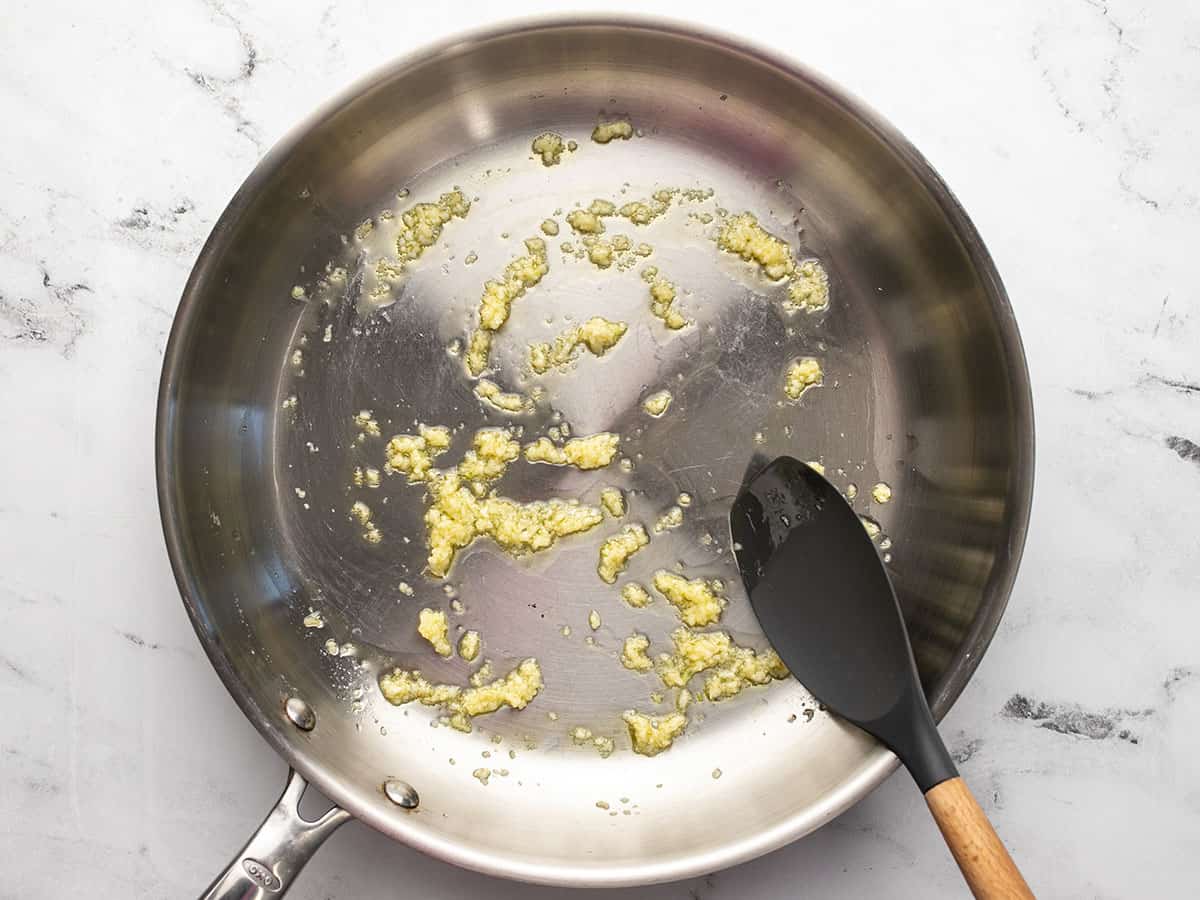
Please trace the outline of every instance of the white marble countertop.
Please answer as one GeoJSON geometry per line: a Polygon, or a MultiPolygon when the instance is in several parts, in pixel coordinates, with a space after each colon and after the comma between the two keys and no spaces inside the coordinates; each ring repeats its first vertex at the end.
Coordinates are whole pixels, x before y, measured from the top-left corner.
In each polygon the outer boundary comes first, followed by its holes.
{"type": "MultiPolygon", "coordinates": [[[[426,4],[341,0],[316,4],[230,0],[85,4],[7,3],[0,40],[0,609],[0,896],[192,897],[235,851],[280,791],[286,768],[242,716],[208,665],[179,602],[160,534],[153,480],[154,399],[164,343],[186,275],[215,217],[263,152],[316,104],[391,57],[493,16],[552,10],[554,2],[426,4]]],[[[1200,185],[1200,10],[1193,3],[1095,0],[823,4],[792,8],[757,0],[731,4],[662,2],[636,6],[725,29],[798,56],[873,104],[926,153],[972,214],[1006,279],[1030,358],[1039,428],[1035,508],[1023,567],[1004,622],[978,673],[942,727],[968,779],[1038,891],[1045,897],[1176,897],[1194,891],[1200,835],[1200,567],[1194,509],[1200,489],[1200,185]]],[[[608,894],[638,898],[959,897],[964,891],[916,792],[902,773],[819,833],[755,862],[689,882],[608,894]]],[[[561,898],[571,892],[518,886],[455,870],[351,823],[332,838],[296,886],[297,898],[561,898]]]]}

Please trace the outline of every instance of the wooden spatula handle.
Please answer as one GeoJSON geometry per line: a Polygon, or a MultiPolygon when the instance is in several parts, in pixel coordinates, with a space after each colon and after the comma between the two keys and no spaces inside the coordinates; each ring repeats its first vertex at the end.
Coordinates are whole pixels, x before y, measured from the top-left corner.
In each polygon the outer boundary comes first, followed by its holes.
{"type": "Polygon", "coordinates": [[[925,794],[928,806],[972,893],[980,900],[1016,900],[1035,897],[961,776],[938,783],[925,794]]]}

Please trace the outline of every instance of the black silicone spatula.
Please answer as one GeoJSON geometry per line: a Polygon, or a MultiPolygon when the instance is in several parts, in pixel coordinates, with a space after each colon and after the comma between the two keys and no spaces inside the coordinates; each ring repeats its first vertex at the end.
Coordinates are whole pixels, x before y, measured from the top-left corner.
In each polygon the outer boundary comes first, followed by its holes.
{"type": "Polygon", "coordinates": [[[915,779],[972,892],[979,898],[1029,898],[1033,895],[955,767],[939,735],[920,684],[902,613],[886,571],[859,517],[832,484],[803,462],[780,456],[749,481],[733,505],[730,521],[735,553],[750,600],[767,637],[793,674],[826,706],[880,740],[899,757],[915,779]]]}

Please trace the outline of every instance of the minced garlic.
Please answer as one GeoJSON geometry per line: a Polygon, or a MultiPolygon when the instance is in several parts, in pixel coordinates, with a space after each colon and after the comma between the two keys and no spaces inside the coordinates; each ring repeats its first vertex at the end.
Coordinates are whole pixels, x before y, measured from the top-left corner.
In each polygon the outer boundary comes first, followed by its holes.
{"type": "Polygon", "coordinates": [[[787,305],[811,312],[816,312],[828,308],[830,292],[828,276],[823,266],[817,260],[806,260],[797,266],[789,286],[787,305]]]}
{"type": "Polygon", "coordinates": [[[728,219],[723,225],[717,238],[719,249],[741,256],[744,260],[756,263],[771,280],[778,281],[791,275],[795,269],[793,254],[788,244],[761,227],[753,214],[748,211],[728,219]]]}
{"type": "Polygon", "coordinates": [[[667,411],[673,400],[673,394],[668,390],[664,389],[656,392],[646,397],[642,404],[643,410],[649,415],[656,418],[661,416],[667,411]]]}
{"type": "Polygon", "coordinates": [[[603,229],[598,217],[592,211],[600,201],[596,201],[588,210],[576,210],[573,216],[578,231],[585,232],[577,243],[564,242],[561,246],[563,252],[588,261],[600,269],[606,270],[614,266],[619,270],[624,271],[634,266],[640,257],[653,251],[648,245],[639,245],[636,249],[629,236],[621,234],[605,237],[600,234],[603,229]]]}
{"type": "Polygon", "coordinates": [[[372,520],[373,514],[369,506],[361,501],[355,501],[350,508],[350,515],[363,526],[362,538],[369,544],[379,544],[382,540],[382,533],[372,520]]]}
{"type": "Polygon", "coordinates": [[[656,522],[654,526],[654,531],[656,534],[679,527],[683,522],[683,512],[680,506],[671,506],[664,512],[656,522]]]}
{"type": "MultiPolygon", "coordinates": [[[[531,658],[525,660],[501,679],[464,691],[458,704],[451,705],[452,711],[459,711],[468,717],[491,713],[503,707],[522,709],[540,692],[543,683],[541,670],[537,661],[531,658]]],[[[450,723],[454,725],[453,715],[450,723]]]]}
{"type": "Polygon", "coordinates": [[[750,685],[765,685],[773,679],[786,679],[790,674],[783,662],[772,649],[758,653],[748,648],[737,647],[732,652],[732,656],[715,669],[704,681],[704,696],[711,701],[720,701],[736,695],[750,685]]]}
{"type": "Polygon", "coordinates": [[[624,336],[628,328],[627,323],[611,321],[602,317],[592,317],[581,325],[566,329],[551,343],[537,343],[529,347],[530,368],[537,374],[543,374],[551,368],[566,368],[574,361],[577,347],[583,346],[596,357],[602,356],[624,336]]]}
{"type": "Polygon", "coordinates": [[[686,729],[687,719],[682,714],[675,712],[662,716],[651,717],[634,710],[628,710],[622,716],[627,725],[634,752],[646,756],[654,756],[672,746],[673,742],[686,729]]]}
{"type": "Polygon", "coordinates": [[[458,655],[464,660],[469,662],[474,661],[477,657],[481,648],[481,636],[479,632],[474,630],[468,630],[461,635],[458,645],[458,655]]]}
{"type": "Polygon", "coordinates": [[[633,129],[631,123],[626,119],[619,119],[611,121],[598,123],[592,133],[591,138],[595,143],[606,144],[615,139],[628,140],[633,136],[633,129]]]}
{"type": "Polygon", "coordinates": [[[576,209],[567,215],[567,222],[576,233],[583,234],[597,234],[604,232],[604,225],[600,217],[595,214],[583,209],[576,209]]]}
{"type": "Polygon", "coordinates": [[[620,659],[624,667],[632,671],[645,672],[654,668],[654,661],[646,654],[650,644],[649,637],[636,633],[625,639],[620,659]]]}
{"type": "Polygon", "coordinates": [[[686,688],[692,677],[705,672],[710,673],[704,682],[703,693],[708,700],[718,701],[732,697],[750,685],[764,685],[775,679],[786,679],[790,673],[773,649],[758,651],[736,645],[728,634],[723,632],[696,633],[682,627],[671,634],[675,652],[659,656],[655,670],[666,687],[686,688]]]}
{"type": "Polygon", "coordinates": [[[424,639],[428,641],[438,655],[445,657],[451,656],[452,647],[448,637],[448,624],[445,612],[424,607],[419,613],[418,632],[424,639]]]}
{"type": "Polygon", "coordinates": [[[601,432],[588,436],[570,439],[560,447],[556,445],[547,438],[541,438],[534,442],[526,445],[523,452],[526,460],[533,463],[544,463],[554,465],[570,465],[583,470],[591,470],[605,467],[610,464],[618,449],[620,439],[618,435],[608,432],[601,432]]]}
{"type": "Polygon", "coordinates": [[[531,150],[534,155],[541,157],[543,165],[548,167],[559,163],[564,149],[565,143],[561,135],[551,132],[547,132],[538,136],[532,141],[531,150]]]}
{"type": "MultiPolygon", "coordinates": [[[[422,427],[420,436],[400,435],[389,441],[389,469],[406,473],[410,482],[428,482],[430,505],[425,515],[429,573],[436,577],[445,576],[457,552],[482,536],[491,537],[500,547],[515,556],[550,548],[558,538],[590,529],[603,519],[601,509],[556,499],[523,503],[488,492],[488,485],[502,477],[510,463],[520,456],[521,447],[506,429],[486,428],[476,431],[472,447],[454,470],[432,470],[432,454],[442,452],[449,443],[448,429],[422,427]]],[[[608,441],[594,443],[585,438],[580,445],[563,449],[568,461],[583,467],[598,462],[608,441]]]]}
{"type": "Polygon", "coordinates": [[[602,219],[616,214],[616,206],[608,200],[594,199],[587,209],[576,209],[567,214],[567,222],[575,233],[593,235],[602,233],[606,230],[602,219]]]}
{"type": "Polygon", "coordinates": [[[480,373],[488,367],[493,339],[493,332],[480,328],[472,332],[468,339],[466,353],[464,357],[468,370],[474,374],[480,373]]]}
{"type": "Polygon", "coordinates": [[[467,451],[457,468],[458,475],[471,482],[485,483],[497,480],[506,472],[508,464],[516,460],[520,453],[520,444],[510,436],[508,430],[497,428],[482,428],[475,433],[471,450],[467,451]]]}
{"type": "Polygon", "coordinates": [[[627,507],[625,496],[620,489],[613,487],[605,487],[601,492],[599,496],[600,504],[604,511],[614,518],[618,518],[622,516],[626,513],[627,507]]]}
{"type": "Polygon", "coordinates": [[[663,215],[668,211],[671,198],[675,192],[665,189],[657,191],[649,200],[633,201],[622,206],[619,211],[620,215],[636,225],[646,225],[663,215]]]}
{"type": "Polygon", "coordinates": [[[414,483],[426,480],[432,467],[433,459],[443,453],[450,446],[450,430],[443,426],[430,426],[420,425],[418,435],[396,435],[388,443],[385,450],[387,462],[384,471],[398,472],[407,476],[409,481],[414,483]]]}
{"type": "Polygon", "coordinates": [[[818,261],[809,259],[797,264],[790,245],[761,227],[753,213],[744,212],[726,220],[717,237],[717,243],[721,250],[739,255],[742,259],[756,263],[772,281],[789,280],[788,294],[784,304],[786,309],[814,312],[826,309],[829,301],[829,282],[827,273],[818,261]]]}
{"type": "Polygon", "coordinates": [[[355,487],[367,487],[373,489],[380,487],[381,483],[381,477],[380,470],[373,467],[362,467],[356,466],[352,473],[352,482],[355,487]]]}
{"type": "Polygon", "coordinates": [[[493,669],[491,661],[485,660],[479,668],[472,674],[468,680],[471,687],[481,687],[486,684],[492,679],[493,669]]]}
{"type": "Polygon", "coordinates": [[[362,410],[354,416],[354,422],[357,428],[365,435],[375,437],[380,436],[381,433],[378,421],[374,418],[371,410],[362,410]]]}
{"type": "Polygon", "coordinates": [[[715,593],[714,583],[701,579],[688,580],[679,575],[661,569],[655,575],[653,581],[654,588],[676,607],[682,621],[689,626],[698,627],[714,623],[719,619],[726,601],[715,593]]]}
{"type": "Polygon", "coordinates": [[[504,412],[517,413],[531,409],[532,405],[529,399],[518,393],[512,392],[506,392],[496,383],[487,379],[480,379],[475,386],[474,391],[477,397],[494,408],[504,412]]]}
{"type": "Polygon", "coordinates": [[[609,584],[615,583],[617,577],[625,568],[630,557],[649,543],[649,537],[644,527],[638,523],[625,526],[622,532],[605,540],[599,549],[599,560],[597,571],[601,579],[609,584]]]}
{"type": "Polygon", "coordinates": [[[442,577],[447,573],[457,552],[482,536],[490,537],[502,550],[517,556],[549,549],[559,538],[589,530],[599,524],[603,516],[600,509],[554,498],[546,501],[520,502],[494,494],[481,498],[463,484],[457,473],[449,473],[432,482],[430,491],[433,502],[425,515],[429,554],[427,564],[432,576],[442,577]]]}
{"type": "Polygon", "coordinates": [[[636,582],[629,582],[623,586],[621,591],[622,599],[630,606],[636,608],[643,608],[653,601],[651,596],[644,586],[636,582]]]}
{"type": "Polygon", "coordinates": [[[501,280],[490,280],[486,282],[481,296],[478,315],[479,326],[469,339],[466,357],[467,368],[472,375],[478,376],[489,364],[492,335],[502,327],[510,315],[513,302],[522,297],[529,288],[537,285],[549,270],[545,241],[540,238],[530,238],[525,241],[527,255],[516,258],[506,266],[501,280]]]}
{"type": "Polygon", "coordinates": [[[573,742],[579,746],[590,746],[596,749],[602,758],[607,758],[615,748],[615,742],[610,738],[603,736],[596,736],[590,729],[583,726],[577,726],[569,732],[573,742]]]}
{"type": "Polygon", "coordinates": [[[879,504],[886,504],[891,500],[892,494],[892,489],[887,483],[879,482],[873,486],[871,491],[872,499],[879,504]]]}
{"type": "Polygon", "coordinates": [[[396,239],[396,259],[381,259],[376,266],[377,276],[384,279],[394,279],[400,276],[408,264],[420,258],[428,248],[436,243],[442,232],[443,226],[453,218],[464,218],[470,209],[470,203],[458,189],[443,193],[436,202],[418,203],[400,215],[401,228],[396,239]]]}
{"type": "Polygon", "coordinates": [[[651,299],[651,311],[653,315],[663,321],[667,328],[673,330],[679,330],[687,324],[687,320],[683,316],[673,305],[677,297],[677,288],[673,283],[659,274],[659,270],[654,266],[648,266],[642,270],[642,278],[649,286],[649,291],[651,299]]]}
{"type": "Polygon", "coordinates": [[[450,714],[449,722],[452,727],[465,732],[472,731],[471,719],[476,716],[492,713],[503,707],[521,710],[539,694],[543,685],[541,669],[536,659],[525,660],[501,679],[465,689],[456,685],[430,683],[419,672],[396,669],[380,678],[379,684],[383,696],[393,705],[401,705],[416,700],[424,705],[442,707],[450,714]]]}
{"type": "Polygon", "coordinates": [[[666,687],[684,688],[696,674],[718,666],[727,659],[734,645],[730,636],[724,632],[708,632],[700,633],[681,628],[672,633],[674,651],[671,655],[664,654],[660,656],[657,667],[658,674],[666,687]]]}
{"type": "Polygon", "coordinates": [[[597,240],[587,245],[587,257],[593,264],[602,269],[607,269],[612,265],[614,248],[611,242],[603,240],[597,240]]]}
{"type": "Polygon", "coordinates": [[[794,361],[790,364],[786,374],[784,389],[787,396],[793,400],[799,399],[803,393],[811,387],[820,385],[823,380],[823,372],[819,361],[810,357],[806,357],[794,361]]]}

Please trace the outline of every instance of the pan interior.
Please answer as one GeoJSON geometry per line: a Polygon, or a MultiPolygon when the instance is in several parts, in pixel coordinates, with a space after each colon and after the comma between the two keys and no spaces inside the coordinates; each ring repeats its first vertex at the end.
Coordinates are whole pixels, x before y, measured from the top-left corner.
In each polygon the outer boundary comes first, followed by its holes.
{"type": "Polygon", "coordinates": [[[616,659],[625,636],[640,631],[661,651],[679,621],[664,600],[633,610],[595,574],[598,543],[624,524],[616,520],[520,561],[481,540],[460,555],[446,580],[424,577],[423,487],[386,474],[378,490],[353,486],[354,467],[382,467],[384,441],[421,423],[458,428],[447,462],[458,459],[477,427],[521,423],[529,440],[564,420],[575,435],[616,431],[630,465],[592,472],[516,462],[500,485],[510,497],[594,500],[602,485],[625,489],[631,521],[648,527],[685,492],[692,498],[680,527],[661,532],[630,564],[627,577],[646,584],[660,567],[725,580],[731,602],[720,624],[742,644],[766,646],[739,583],[724,520],[753,453],[819,460],[836,482],[858,487],[860,508],[881,526],[923,677],[940,712],[957,696],[994,627],[1015,567],[1027,504],[1028,409],[1022,361],[1001,291],[966,222],[912,156],[819,84],[713,40],[653,28],[600,24],[525,29],[466,41],[384,73],[272,153],[231,204],[193,274],[165,369],[160,461],[168,539],[190,612],[224,679],[269,739],[336,800],[380,829],[464,865],[533,880],[623,883],[685,876],[759,853],[823,823],[879,781],[891,761],[874,743],[820,711],[793,680],[699,707],[675,748],[653,759],[632,755],[619,714],[631,706],[650,711],[657,678],[624,670],[616,659]],[[437,726],[435,710],[384,703],[374,682],[393,663],[460,684],[475,666],[436,659],[414,630],[420,607],[450,610],[455,597],[463,607],[450,626],[477,629],[498,674],[530,655],[541,661],[546,688],[527,710],[478,718],[470,735],[437,726]],[[693,324],[674,334],[652,316],[641,268],[601,270],[560,250],[573,236],[562,214],[597,197],[625,203],[664,188],[712,190],[713,200],[680,205],[648,227],[609,219],[609,230],[653,245],[652,263],[680,287],[679,306],[693,324]],[[555,409],[512,418],[480,403],[452,345],[472,328],[481,290],[534,235],[548,240],[550,273],[521,299],[495,342],[496,381],[511,390],[543,385],[555,409]],[[785,315],[774,288],[751,266],[715,249],[704,213],[753,211],[765,227],[829,269],[833,302],[826,313],[785,315]],[[473,202],[467,217],[451,221],[386,304],[365,297],[369,263],[394,240],[396,222],[379,217],[456,188],[473,202]],[[569,373],[522,374],[526,348],[596,314],[629,323],[628,334],[603,359],[584,354],[569,373]],[[783,373],[792,358],[820,358],[825,382],[792,404],[782,392],[783,373]],[[529,152],[532,138],[549,129],[580,145],[549,168],[529,152]],[[627,115],[640,134],[602,146],[589,140],[598,119],[627,115]],[[389,776],[410,781],[422,798],[414,814],[390,805],[380,787],[389,776]],[[287,696],[303,696],[318,716],[312,732],[294,730],[281,711],[287,696]],[[368,544],[349,510],[355,499],[368,502],[382,541],[368,544]],[[571,740],[576,726],[616,741],[609,758],[571,740]],[[660,419],[642,411],[644,397],[665,387],[675,399],[660,419]],[[361,438],[353,415],[369,409],[382,434],[361,438]],[[887,506],[868,502],[876,481],[894,491],[887,506]],[[329,266],[345,268],[347,281],[318,287],[329,266]],[[546,217],[562,227],[556,238],[538,231],[546,217]],[[311,610],[322,612],[324,628],[304,627],[311,610]]]}

